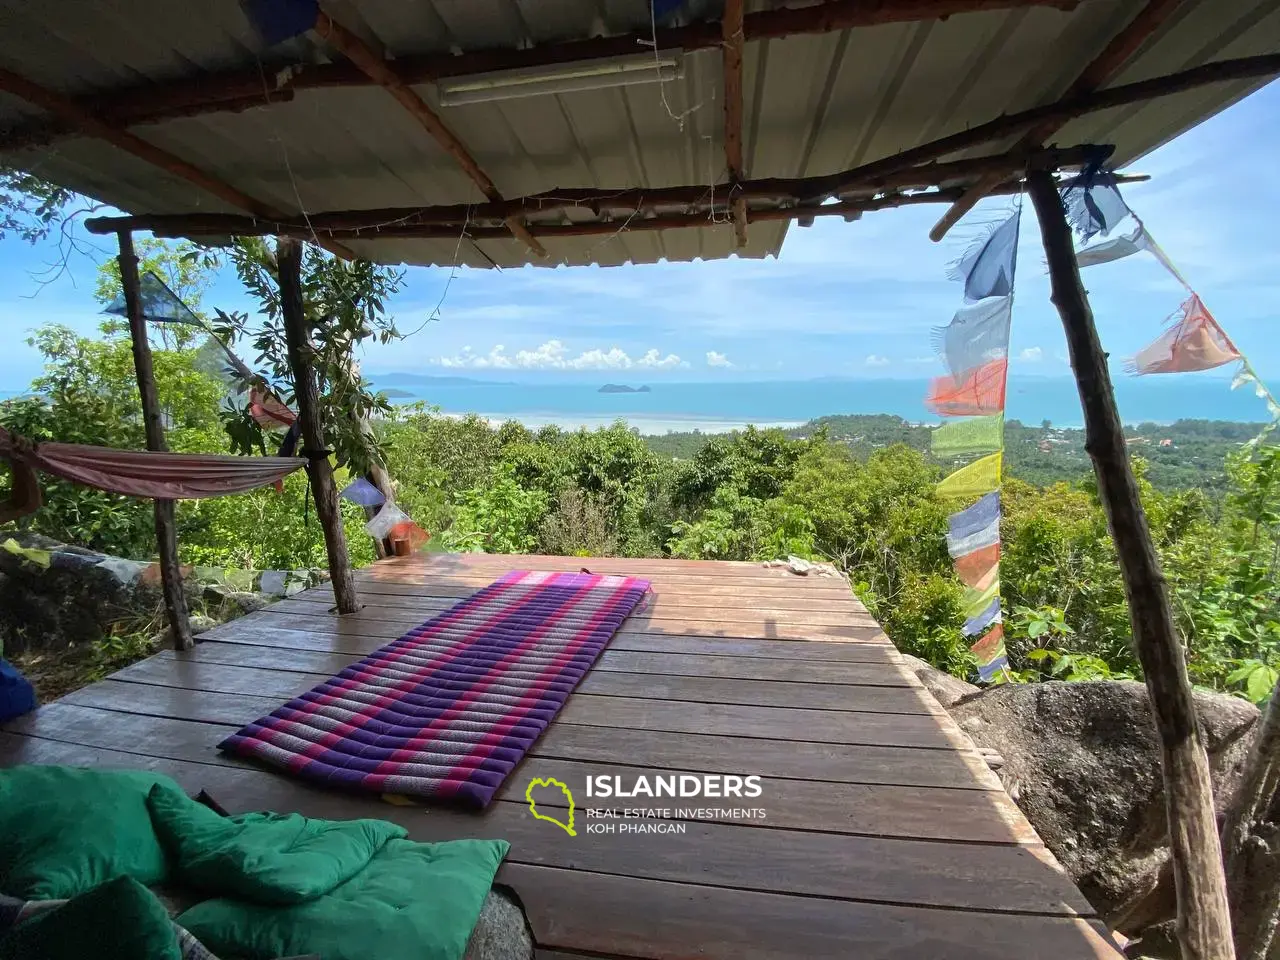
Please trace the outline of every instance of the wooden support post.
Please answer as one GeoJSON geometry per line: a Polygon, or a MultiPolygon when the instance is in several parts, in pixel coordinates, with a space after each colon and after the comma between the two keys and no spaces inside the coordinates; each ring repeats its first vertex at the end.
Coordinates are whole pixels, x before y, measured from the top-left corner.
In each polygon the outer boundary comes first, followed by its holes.
{"type": "Polygon", "coordinates": [[[1280,916],[1280,810],[1276,807],[1280,786],[1280,684],[1276,685],[1259,722],[1250,753],[1235,796],[1225,815],[1221,835],[1236,951],[1239,960],[1264,960],[1273,955],[1280,916]]]}
{"type": "Polygon", "coordinates": [[[318,388],[312,365],[313,347],[305,314],[301,280],[302,245],[294,239],[281,238],[277,240],[276,256],[281,297],[281,309],[288,356],[294,379],[295,401],[307,458],[307,469],[318,516],[323,530],[337,611],[341,614],[355,613],[360,608],[342,523],[338,494],[331,464],[322,452],[325,448],[324,431],[318,408],[318,388]]]}
{"type": "MultiPolygon", "coordinates": [[[[722,22],[722,55],[724,98],[724,139],[727,169],[732,192],[745,177],[745,168],[743,142],[743,119],[744,105],[743,84],[744,16],[745,0],[726,0],[722,22]]],[[[740,193],[730,196],[737,248],[741,249],[747,246],[748,215],[745,196],[740,193]]]]}
{"type": "MultiPolygon", "coordinates": [[[[161,411],[157,395],[146,321],[142,311],[138,265],[131,232],[123,231],[118,234],[120,273],[132,344],[133,359],[141,400],[147,447],[150,451],[163,452],[167,450],[161,411]]],[[[188,650],[194,646],[177,549],[175,506],[173,500],[154,500],[154,513],[164,600],[175,650],[188,650]]]]}
{"type": "Polygon", "coordinates": [[[1107,365],[1075,257],[1071,231],[1053,176],[1048,171],[1032,171],[1026,180],[1039,220],[1051,280],[1052,298],[1063,323],[1085,421],[1086,449],[1093,462],[1100,497],[1115,545],[1128,603],[1134,645],[1143,670],[1160,741],[1170,843],[1178,905],[1177,932],[1185,960],[1230,960],[1234,957],[1230,920],[1208,761],[1180,643],[1161,570],[1130,463],[1107,365]]]}

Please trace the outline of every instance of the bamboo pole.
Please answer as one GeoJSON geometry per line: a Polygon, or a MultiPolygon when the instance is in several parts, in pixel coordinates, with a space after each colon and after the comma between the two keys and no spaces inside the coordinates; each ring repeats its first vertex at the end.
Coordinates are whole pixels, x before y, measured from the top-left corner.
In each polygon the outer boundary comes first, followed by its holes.
{"type": "MultiPolygon", "coordinates": [[[[147,450],[163,453],[168,450],[155,382],[152,356],[149,344],[146,320],[142,311],[138,265],[131,232],[122,231],[118,233],[120,274],[130,332],[134,365],[140,394],[147,450]]],[[[189,650],[194,646],[180,565],[178,558],[174,501],[157,499],[154,503],[155,526],[165,608],[176,650],[189,650]]]]}
{"type": "Polygon", "coordinates": [[[1028,174],[1028,190],[1037,211],[1051,280],[1052,300],[1063,322],[1084,415],[1087,451],[1093,462],[1100,497],[1116,549],[1128,603],[1134,645],[1143,670],[1160,743],[1171,853],[1178,904],[1177,934],[1185,960],[1231,960],[1234,956],[1229,912],[1207,755],[1162,573],[1129,460],[1107,364],[1075,257],[1071,232],[1053,175],[1042,170],[1028,174]]]}
{"type": "Polygon", "coordinates": [[[324,535],[330,573],[338,614],[356,613],[360,607],[343,528],[337,490],[332,468],[325,450],[324,430],[318,407],[318,389],[312,365],[313,347],[306,318],[301,283],[302,244],[290,237],[277,240],[276,256],[281,297],[281,311],[288,356],[294,379],[295,400],[307,459],[307,469],[318,516],[324,535]]]}

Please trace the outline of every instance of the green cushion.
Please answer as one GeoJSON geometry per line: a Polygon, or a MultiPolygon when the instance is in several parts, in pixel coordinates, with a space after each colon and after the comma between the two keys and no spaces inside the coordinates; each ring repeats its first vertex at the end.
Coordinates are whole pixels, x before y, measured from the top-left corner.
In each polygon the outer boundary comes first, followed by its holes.
{"type": "Polygon", "coordinates": [[[181,960],[181,952],[175,931],[162,904],[144,887],[129,877],[120,877],[74,898],[60,907],[39,914],[24,922],[0,939],[0,960],[83,960],[94,957],[116,960],[181,960]]]}
{"type": "Polygon", "coordinates": [[[389,839],[405,837],[405,829],[390,822],[375,820],[330,821],[312,820],[297,814],[249,814],[227,818],[190,799],[174,785],[156,784],[147,800],[156,833],[172,858],[175,875],[183,882],[218,895],[240,897],[264,904],[304,902],[332,889],[358,872],[389,839]]]}
{"type": "Polygon", "coordinates": [[[144,884],[160,883],[167,874],[164,852],[153,830],[146,800],[151,788],[159,782],[177,788],[176,783],[158,774],[130,771],[109,771],[53,766],[20,766],[0,771],[0,893],[24,899],[68,899],[117,877],[130,876],[144,884]]]}
{"type": "Polygon", "coordinates": [[[462,957],[497,869],[510,846],[506,841],[467,840],[428,844],[398,839],[389,841],[367,867],[330,892],[311,901],[287,907],[270,907],[229,899],[207,900],[181,915],[176,921],[216,954],[260,958],[316,953],[328,960],[458,960],[462,957]]]}

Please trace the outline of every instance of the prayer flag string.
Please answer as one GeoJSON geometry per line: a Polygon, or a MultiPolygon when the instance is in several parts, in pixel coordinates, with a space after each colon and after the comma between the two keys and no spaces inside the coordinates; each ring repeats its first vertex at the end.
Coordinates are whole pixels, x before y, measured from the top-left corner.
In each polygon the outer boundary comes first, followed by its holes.
{"type": "Polygon", "coordinates": [[[1127,373],[1144,375],[1202,371],[1236,362],[1240,364],[1231,384],[1231,390],[1252,383],[1256,396],[1266,404],[1270,420],[1259,435],[1245,445],[1253,448],[1280,425],[1280,403],[1258,376],[1251,363],[1209,311],[1202,300],[1121,195],[1113,174],[1107,171],[1086,171],[1062,187],[1061,196],[1077,236],[1077,261],[1081,268],[1114,261],[1144,251],[1151,253],[1185,290],[1188,296],[1168,318],[1166,329],[1158,338],[1125,362],[1127,373]]]}
{"type": "Polygon", "coordinates": [[[949,373],[933,379],[926,394],[926,406],[947,420],[932,432],[930,447],[935,457],[978,456],[939,482],[937,495],[956,498],[980,497],[974,504],[950,516],[947,545],[958,576],[964,584],[964,636],[978,638],[971,647],[981,681],[989,682],[1007,675],[1008,659],[1005,645],[1000,596],[1000,493],[1008,356],[1021,206],[1006,219],[996,224],[970,246],[951,269],[950,277],[963,283],[965,303],[947,326],[933,329],[933,346],[949,373]]]}

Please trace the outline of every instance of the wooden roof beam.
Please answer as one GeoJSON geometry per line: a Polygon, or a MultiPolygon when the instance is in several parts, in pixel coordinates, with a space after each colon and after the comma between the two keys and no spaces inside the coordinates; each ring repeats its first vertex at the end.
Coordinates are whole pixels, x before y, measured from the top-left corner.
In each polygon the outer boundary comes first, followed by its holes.
{"type": "MultiPolygon", "coordinates": [[[[70,124],[81,134],[103,140],[157,168],[188,182],[255,217],[275,220],[289,215],[245,193],[202,170],[193,164],[87,111],[77,101],[43,87],[9,70],[0,68],[0,89],[24,100],[70,124]]],[[[323,245],[337,255],[349,259],[355,259],[354,253],[337,242],[327,241],[323,245]]]]}
{"type": "MultiPolygon", "coordinates": [[[[1142,46],[1171,16],[1182,0],[1148,0],[1145,6],[1106,46],[1085,68],[1060,99],[1069,100],[1094,93],[1114,77],[1142,46]]],[[[981,182],[965,193],[943,216],[930,232],[929,237],[936,243],[997,184],[988,179],[981,182]]],[[[1039,146],[1068,122],[1069,118],[1042,122],[1024,134],[1014,149],[1028,150],[1039,146]]]]}
{"type": "MultiPolygon", "coordinates": [[[[269,65],[265,75],[259,68],[212,73],[169,83],[152,83],[78,100],[79,106],[119,126],[152,123],[182,117],[244,109],[289,99],[298,90],[340,86],[370,86],[378,82],[353,63],[269,65]]],[[[746,42],[893,23],[940,19],[968,13],[1039,7],[1070,11],[1083,0],[829,0],[821,4],[766,10],[744,16],[743,33],[746,42]]],[[[631,55],[652,45],[655,36],[646,32],[536,45],[524,49],[494,48],[464,52],[407,56],[386,64],[399,81],[410,86],[446,78],[582,62],[631,55]]],[[[658,49],[690,52],[719,46],[724,40],[720,21],[702,21],[656,31],[658,49]]],[[[0,135],[0,151],[43,145],[76,132],[74,125],[55,120],[24,125],[0,135]]]]}
{"type": "MultiPolygon", "coordinates": [[[[427,104],[399,77],[385,58],[371,48],[360,38],[320,9],[314,27],[316,33],[353,63],[371,79],[387,90],[419,123],[456,162],[490,202],[501,203],[504,197],[480,167],[462,142],[427,104]]],[[[519,217],[513,215],[506,219],[508,231],[542,259],[548,257],[547,251],[532,235],[519,217]]]]}
{"type": "MultiPolygon", "coordinates": [[[[85,222],[91,233],[105,233],[124,228],[149,229],[160,236],[203,237],[242,233],[248,235],[278,235],[307,238],[312,235],[310,228],[300,223],[266,223],[240,217],[234,225],[226,219],[175,216],[144,218],[96,218],[85,222]]],[[[752,222],[807,220],[825,216],[854,217],[863,213],[904,206],[953,202],[963,193],[963,187],[947,187],[923,192],[907,193],[896,192],[873,197],[829,203],[810,202],[793,206],[757,208],[748,212],[752,222]]],[[[531,231],[539,238],[554,239],[615,235],[624,232],[640,232],[697,227],[708,228],[722,225],[723,207],[691,212],[634,218],[618,217],[598,221],[530,226],[531,231]]],[[[442,225],[408,223],[373,229],[332,228],[322,231],[322,235],[353,239],[455,239],[458,228],[442,225]]],[[[467,235],[477,240],[500,239],[507,235],[505,227],[471,226],[467,235]]],[[[999,195],[1020,193],[1025,187],[1016,179],[998,185],[994,193],[999,195]]],[[[1119,177],[1120,182],[1145,181],[1147,176],[1129,175],[1119,177]]]]}
{"type": "MultiPolygon", "coordinates": [[[[744,0],[725,0],[723,16],[721,23],[724,109],[724,147],[731,192],[736,191],[745,176],[743,137],[743,55],[745,39],[744,20],[744,0]]],[[[746,247],[748,221],[746,199],[738,192],[732,194],[731,201],[736,241],[739,250],[746,247]]]]}
{"type": "MultiPolygon", "coordinates": [[[[480,226],[511,217],[590,209],[595,216],[653,212],[659,208],[684,207],[686,211],[723,206],[732,193],[728,184],[696,184],[657,189],[557,188],[542,194],[483,204],[456,204],[428,207],[398,207],[310,213],[307,219],[289,218],[275,223],[258,218],[256,227],[248,217],[216,214],[152,215],[124,218],[95,218],[87,222],[95,233],[103,223],[128,224],[135,230],[171,230],[170,224],[179,219],[204,235],[235,235],[247,226],[254,232],[270,233],[275,226],[282,233],[308,224],[319,231],[367,231],[370,237],[377,235],[379,225],[446,226],[456,235],[464,222],[480,226]]],[[[1002,182],[1019,175],[1027,168],[1059,169],[1081,167],[1105,148],[1093,144],[1043,150],[1024,155],[999,154],[943,163],[926,164],[887,176],[857,182],[847,193],[873,194],[938,186],[956,186],[989,175],[999,175],[1002,182]]],[[[739,182],[736,197],[749,201],[798,202],[812,197],[815,178],[765,178],[739,182]]]]}

